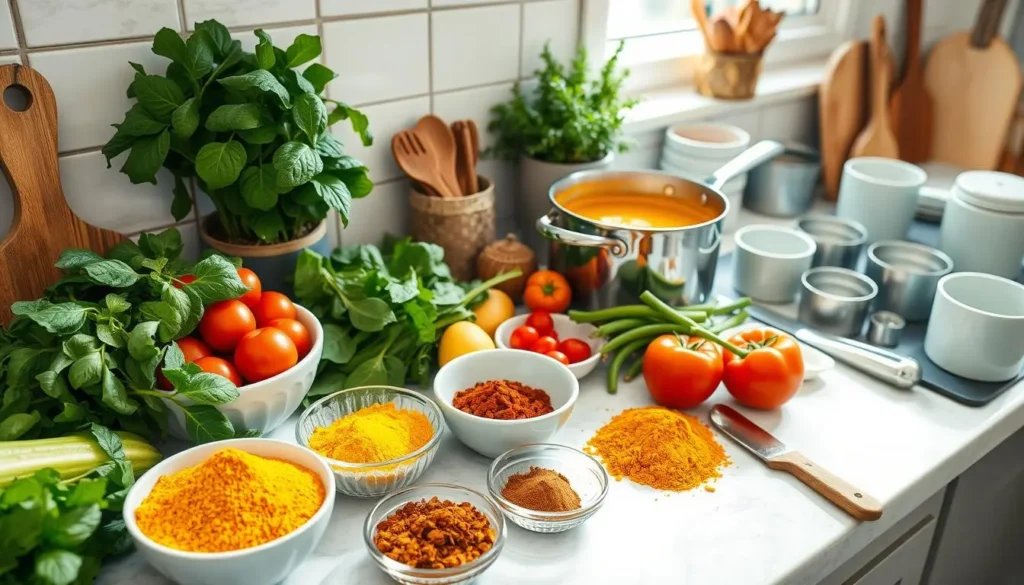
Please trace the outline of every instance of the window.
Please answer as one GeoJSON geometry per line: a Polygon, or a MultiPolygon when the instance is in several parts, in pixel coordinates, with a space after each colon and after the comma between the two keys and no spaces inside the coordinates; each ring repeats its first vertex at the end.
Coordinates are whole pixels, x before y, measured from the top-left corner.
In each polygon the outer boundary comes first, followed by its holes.
{"type": "MultiPolygon", "coordinates": [[[[609,0],[607,37],[609,41],[614,41],[636,37],[694,30],[697,26],[692,14],[689,1],[684,0],[609,0]]],[[[807,16],[817,14],[820,0],[765,0],[761,2],[762,8],[785,12],[788,17],[807,16]]],[[[741,4],[736,0],[706,0],[707,12],[710,16],[726,7],[741,4]]]]}

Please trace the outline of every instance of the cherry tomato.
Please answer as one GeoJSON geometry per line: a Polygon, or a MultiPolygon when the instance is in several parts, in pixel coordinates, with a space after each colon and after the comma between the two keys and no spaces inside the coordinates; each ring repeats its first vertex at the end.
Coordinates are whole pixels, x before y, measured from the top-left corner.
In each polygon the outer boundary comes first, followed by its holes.
{"type": "Polygon", "coordinates": [[[186,274],[177,276],[175,281],[172,281],[174,286],[180,289],[183,285],[191,283],[196,280],[196,276],[189,274],[186,274]]]}
{"type": "Polygon", "coordinates": [[[261,381],[286,371],[298,362],[298,352],[294,343],[284,332],[272,327],[264,327],[251,332],[244,336],[239,342],[234,353],[234,361],[235,365],[244,378],[251,383],[261,381]]]}
{"type": "Polygon", "coordinates": [[[568,358],[570,363],[576,363],[584,361],[592,356],[592,350],[590,346],[586,341],[576,338],[572,338],[560,341],[558,351],[562,353],[568,358]]]}
{"type": "Polygon", "coordinates": [[[254,308],[260,299],[262,291],[261,282],[255,272],[247,268],[238,268],[237,272],[243,284],[249,288],[249,291],[243,295],[238,299],[251,309],[254,308]]]}
{"type": "Polygon", "coordinates": [[[546,356],[556,360],[567,366],[571,363],[568,358],[563,352],[557,351],[550,351],[545,353],[546,356]]]}
{"type": "MultiPolygon", "coordinates": [[[[185,337],[175,341],[184,355],[185,362],[195,362],[202,358],[213,355],[213,351],[203,342],[193,337],[185,337]]],[[[158,387],[165,390],[173,390],[173,385],[164,377],[160,368],[156,369],[158,387]]]]}
{"type": "Polygon", "coordinates": [[[529,350],[532,346],[540,337],[538,331],[533,327],[526,325],[517,328],[513,331],[510,337],[509,347],[522,350],[529,350]]]}
{"type": "Polygon", "coordinates": [[[683,409],[693,408],[708,399],[715,391],[722,380],[723,370],[723,360],[718,346],[714,343],[698,337],[671,334],[660,336],[647,346],[643,359],[643,374],[649,393],[656,402],[670,408],[683,409]]]}
{"type": "Polygon", "coordinates": [[[558,346],[558,342],[555,338],[548,336],[541,336],[538,340],[531,345],[530,350],[531,351],[536,353],[545,354],[552,351],[556,351],[558,346]]]}
{"type": "Polygon", "coordinates": [[[251,310],[239,300],[229,300],[212,304],[207,307],[199,324],[199,331],[204,341],[213,349],[219,352],[231,352],[243,336],[255,329],[257,322],[251,310]]]}
{"type": "Polygon", "coordinates": [[[243,385],[243,380],[234,366],[228,361],[222,358],[214,356],[209,356],[196,360],[195,364],[205,372],[219,375],[231,381],[234,385],[239,387],[243,385]]]}
{"type": "Polygon", "coordinates": [[[291,300],[285,295],[278,292],[268,291],[262,293],[255,307],[252,309],[255,316],[257,325],[261,327],[266,327],[271,321],[282,318],[289,319],[295,319],[296,315],[295,307],[291,300]]]}
{"type": "Polygon", "coordinates": [[[729,340],[731,344],[749,352],[743,359],[725,349],[724,356],[724,382],[727,389],[739,403],[752,408],[765,409],[776,409],[789,400],[799,389],[803,381],[804,367],[801,351],[797,342],[787,334],[766,327],[747,330],[739,333],[729,340]]]}
{"type": "Polygon", "coordinates": [[[546,335],[551,336],[554,331],[554,321],[550,313],[543,311],[533,311],[527,318],[525,325],[532,327],[542,336],[546,335]]]}
{"type": "Polygon", "coordinates": [[[312,342],[310,334],[304,325],[295,319],[276,319],[270,322],[268,326],[278,329],[285,333],[293,342],[297,348],[299,360],[308,354],[312,347],[312,342]]]}
{"type": "Polygon", "coordinates": [[[548,270],[534,272],[528,279],[523,297],[525,305],[532,310],[539,310],[556,313],[564,311],[569,305],[571,300],[571,293],[567,279],[557,272],[548,270]]]}

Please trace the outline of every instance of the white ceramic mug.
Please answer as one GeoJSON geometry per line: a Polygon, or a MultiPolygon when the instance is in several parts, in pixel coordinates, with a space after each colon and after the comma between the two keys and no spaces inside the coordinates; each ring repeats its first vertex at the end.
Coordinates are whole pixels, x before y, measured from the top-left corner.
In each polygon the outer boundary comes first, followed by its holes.
{"type": "Polygon", "coordinates": [[[919,190],[928,177],[920,167],[899,160],[876,157],[862,157],[848,160],[844,165],[839,192],[836,216],[858,222],[866,228],[868,235],[867,244],[885,240],[904,240],[917,210],[919,190]]]}
{"type": "Polygon", "coordinates": [[[773,303],[787,303],[795,300],[800,289],[800,277],[811,265],[816,248],[816,242],[804,232],[788,227],[755,224],[740,228],[735,235],[735,249],[733,261],[733,286],[738,292],[759,301],[773,303]]]}
{"type": "Polygon", "coordinates": [[[1024,285],[998,276],[972,272],[948,274],[939,281],[925,338],[925,354],[938,366],[956,375],[973,380],[992,382],[1005,381],[1016,377],[1024,366],[1024,285]]]}

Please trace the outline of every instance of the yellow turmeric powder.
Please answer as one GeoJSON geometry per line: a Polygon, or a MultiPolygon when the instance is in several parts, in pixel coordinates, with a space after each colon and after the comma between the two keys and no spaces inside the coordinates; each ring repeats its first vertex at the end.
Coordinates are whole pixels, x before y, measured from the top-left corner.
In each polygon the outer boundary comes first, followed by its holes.
{"type": "Polygon", "coordinates": [[[634,482],[662,490],[681,491],[695,488],[714,478],[721,477],[720,468],[730,464],[726,454],[709,429],[693,416],[660,407],[627,409],[616,416],[590,439],[586,447],[587,452],[599,456],[611,475],[620,480],[625,476],[634,482]]]}
{"type": "Polygon", "coordinates": [[[435,433],[427,416],[416,410],[397,409],[394,403],[384,403],[369,406],[340,418],[328,426],[315,428],[309,440],[309,445],[312,450],[328,458],[349,463],[379,463],[402,457],[419,449],[428,443],[435,433]]]}
{"type": "Polygon", "coordinates": [[[156,542],[171,548],[192,552],[224,552],[254,547],[289,534],[307,522],[320,508],[326,496],[324,484],[315,473],[291,462],[257,456],[234,448],[225,448],[215,453],[202,463],[159,478],[153,489],[136,510],[136,521],[140,531],[156,542]]]}

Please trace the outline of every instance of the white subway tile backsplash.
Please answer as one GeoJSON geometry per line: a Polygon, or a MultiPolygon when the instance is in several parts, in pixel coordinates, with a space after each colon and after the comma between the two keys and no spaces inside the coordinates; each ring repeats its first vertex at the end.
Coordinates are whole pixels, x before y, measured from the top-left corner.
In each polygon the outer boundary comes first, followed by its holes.
{"type": "Polygon", "coordinates": [[[30,57],[30,65],[45,76],[53,89],[58,108],[58,125],[59,151],[65,151],[99,146],[108,141],[115,131],[109,124],[119,123],[134,101],[126,97],[126,90],[135,74],[128,61],[139,63],[150,73],[163,75],[169,60],[151,53],[151,42],[144,42],[32,53],[30,57]]]}
{"type": "Polygon", "coordinates": [[[380,245],[382,238],[386,234],[402,235],[408,233],[408,225],[409,207],[408,203],[409,185],[408,180],[398,180],[375,186],[374,190],[366,197],[353,200],[350,224],[343,229],[341,236],[342,245],[365,244],[380,245]]]}
{"type": "Polygon", "coordinates": [[[332,16],[366,14],[394,11],[425,9],[428,7],[428,0],[320,0],[320,10],[322,16],[332,16]]]}
{"type": "Polygon", "coordinates": [[[518,165],[509,161],[481,158],[478,164],[477,170],[478,174],[484,176],[493,181],[495,188],[495,212],[500,235],[515,230],[515,222],[516,206],[519,199],[518,190],[519,181],[518,176],[518,165]]]}
{"type": "Polygon", "coordinates": [[[500,5],[492,6],[431,12],[433,81],[433,91],[442,91],[510,80],[518,77],[519,55],[520,5],[500,5]]]}
{"type": "Polygon", "coordinates": [[[18,45],[10,9],[8,3],[0,3],[0,50],[7,49],[16,49],[18,45]]]}
{"type": "Polygon", "coordinates": [[[190,29],[197,22],[214,19],[229,27],[264,25],[271,23],[311,20],[316,16],[315,0],[184,0],[185,14],[187,25],[190,29]]]}
{"type": "Polygon", "coordinates": [[[128,154],[123,154],[113,160],[111,169],[107,169],[104,156],[99,151],[60,157],[60,171],[63,190],[69,206],[79,217],[92,225],[128,234],[174,223],[170,210],[172,197],[173,179],[169,171],[162,169],[157,175],[158,185],[146,184],[132,185],[127,176],[119,172],[128,154]]]}
{"type": "Polygon", "coordinates": [[[326,56],[326,65],[340,75],[330,86],[329,95],[334,99],[354,105],[426,94],[430,89],[428,55],[428,16],[424,13],[330,22],[323,25],[323,40],[326,56]]]}
{"type": "Polygon", "coordinates": [[[92,0],[88,1],[68,0],[17,0],[26,43],[31,47],[110,40],[151,35],[162,27],[179,28],[178,0],[92,0]]]}
{"type": "Polygon", "coordinates": [[[476,123],[480,137],[480,145],[483,150],[494,143],[494,136],[487,132],[487,125],[491,118],[490,109],[497,104],[509,101],[512,97],[511,91],[512,83],[504,83],[497,85],[445,93],[435,94],[434,99],[434,114],[450,123],[455,120],[464,119],[473,119],[476,123]]]}
{"type": "Polygon", "coordinates": [[[817,134],[817,95],[807,97],[762,108],[760,114],[761,121],[759,136],[768,139],[799,142],[811,146],[816,145],[818,141],[817,134]]]}
{"type": "Polygon", "coordinates": [[[545,43],[549,43],[550,50],[556,59],[563,63],[569,63],[575,53],[577,38],[576,32],[579,28],[578,0],[554,0],[550,1],[524,3],[523,8],[523,32],[520,77],[530,77],[535,70],[543,66],[540,55],[545,43]]]}
{"type": "MultiPolygon", "coordinates": [[[[275,46],[284,49],[288,48],[299,34],[318,35],[316,25],[302,25],[300,26],[295,26],[276,28],[264,27],[264,31],[270,36],[275,46]]],[[[231,33],[232,38],[240,41],[245,51],[254,52],[258,39],[252,31],[231,33]]]]}
{"type": "Polygon", "coordinates": [[[16,55],[2,55],[0,58],[0,65],[15,64],[20,64],[21,62],[20,56],[16,55]]]}
{"type": "Polygon", "coordinates": [[[493,0],[431,0],[432,6],[437,7],[464,6],[493,2],[493,0]]]}
{"type": "Polygon", "coordinates": [[[370,168],[370,178],[376,182],[398,178],[404,175],[395,162],[391,150],[391,140],[394,134],[401,130],[412,128],[420,117],[431,112],[429,98],[425,96],[417,98],[364,107],[359,109],[369,118],[369,126],[374,138],[373,144],[367,148],[363,146],[358,136],[352,131],[349,122],[344,120],[332,127],[332,133],[343,143],[345,153],[358,159],[370,168]]]}

